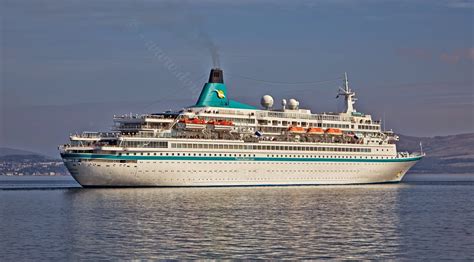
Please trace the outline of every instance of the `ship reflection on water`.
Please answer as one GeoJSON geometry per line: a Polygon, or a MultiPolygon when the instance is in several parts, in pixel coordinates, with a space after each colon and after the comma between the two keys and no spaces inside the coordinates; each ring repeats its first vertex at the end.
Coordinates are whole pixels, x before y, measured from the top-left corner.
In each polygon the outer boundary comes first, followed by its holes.
{"type": "Polygon", "coordinates": [[[81,233],[74,241],[76,246],[94,246],[99,259],[104,250],[112,248],[114,254],[130,255],[135,258],[146,257],[158,258],[162,257],[181,258],[219,257],[238,258],[295,258],[338,257],[342,255],[353,258],[361,258],[367,256],[387,258],[400,252],[400,241],[398,207],[400,186],[379,188],[359,186],[355,187],[323,187],[263,188],[153,189],[81,190],[71,192],[68,196],[72,203],[72,215],[71,226],[81,233]]]}
{"type": "Polygon", "coordinates": [[[2,239],[8,248],[2,251],[5,258],[12,259],[22,257],[48,259],[148,259],[169,258],[192,259],[203,258],[280,259],[285,258],[300,259],[339,258],[362,259],[366,258],[387,259],[420,257],[429,258],[468,258],[472,245],[472,217],[467,216],[473,210],[455,199],[472,199],[472,186],[456,185],[445,187],[433,185],[394,184],[396,185],[353,186],[230,188],[154,188],[132,189],[86,189],[47,190],[23,192],[28,198],[14,198],[17,191],[1,192],[4,200],[16,199],[16,205],[9,206],[12,212],[0,216],[4,218],[2,239]],[[26,207],[28,218],[18,219],[16,210],[26,207]],[[21,239],[21,243],[12,243],[13,239],[21,239]],[[18,223],[22,224],[22,229],[14,228],[18,223]]]}

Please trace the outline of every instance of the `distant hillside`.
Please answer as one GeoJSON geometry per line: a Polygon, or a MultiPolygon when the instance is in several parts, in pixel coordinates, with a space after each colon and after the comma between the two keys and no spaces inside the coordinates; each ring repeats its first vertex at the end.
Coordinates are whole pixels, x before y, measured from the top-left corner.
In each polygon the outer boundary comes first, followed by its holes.
{"type": "Polygon", "coordinates": [[[37,154],[24,154],[18,155],[20,154],[16,154],[12,155],[6,155],[0,156],[0,161],[9,162],[34,162],[53,161],[60,161],[49,157],[37,154]]]}
{"type": "Polygon", "coordinates": [[[2,147],[0,147],[0,157],[6,156],[17,155],[41,155],[39,154],[34,152],[17,149],[2,147]]]}
{"type": "Polygon", "coordinates": [[[400,140],[398,143],[398,151],[407,151],[411,152],[420,150],[419,142],[422,141],[423,151],[428,155],[410,170],[411,172],[418,173],[474,173],[474,133],[464,134],[446,136],[424,137],[416,137],[400,135],[400,140]]]}
{"type": "Polygon", "coordinates": [[[6,148],[0,148],[0,176],[26,176],[31,175],[40,176],[49,175],[47,176],[68,175],[67,171],[64,165],[60,159],[54,159],[50,157],[29,151],[6,148]]]}
{"type": "Polygon", "coordinates": [[[55,161],[60,161],[60,159],[58,158],[54,158],[38,153],[30,151],[23,150],[4,147],[0,147],[0,161],[26,162],[34,162],[55,161]]]}

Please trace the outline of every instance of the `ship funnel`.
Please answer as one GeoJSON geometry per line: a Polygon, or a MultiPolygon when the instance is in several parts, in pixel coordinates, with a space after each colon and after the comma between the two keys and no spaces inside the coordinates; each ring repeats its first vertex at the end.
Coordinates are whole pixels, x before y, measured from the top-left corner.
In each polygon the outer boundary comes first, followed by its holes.
{"type": "Polygon", "coordinates": [[[224,83],[223,76],[223,71],[221,69],[217,68],[212,68],[214,69],[211,69],[208,83],[224,83]]]}
{"type": "Polygon", "coordinates": [[[209,82],[205,83],[197,102],[194,106],[197,107],[218,107],[227,108],[250,109],[255,110],[256,108],[252,106],[237,102],[228,98],[227,89],[223,79],[223,73],[222,69],[218,68],[214,68],[210,70],[209,82]]]}

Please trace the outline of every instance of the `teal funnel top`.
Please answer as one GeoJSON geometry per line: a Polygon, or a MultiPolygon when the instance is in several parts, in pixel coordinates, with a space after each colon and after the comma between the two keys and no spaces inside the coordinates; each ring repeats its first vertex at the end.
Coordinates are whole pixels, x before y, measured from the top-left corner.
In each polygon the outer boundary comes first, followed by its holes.
{"type": "Polygon", "coordinates": [[[211,70],[209,82],[205,84],[202,90],[197,102],[194,107],[221,107],[225,108],[248,109],[258,109],[254,107],[228,99],[227,92],[223,79],[223,70],[215,68],[211,70]]]}

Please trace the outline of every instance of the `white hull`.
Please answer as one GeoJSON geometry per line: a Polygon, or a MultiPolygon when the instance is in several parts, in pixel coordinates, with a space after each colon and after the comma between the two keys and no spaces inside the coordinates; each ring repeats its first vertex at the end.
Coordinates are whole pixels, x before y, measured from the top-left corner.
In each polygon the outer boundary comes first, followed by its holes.
{"type": "Polygon", "coordinates": [[[258,161],[164,161],[140,160],[136,163],[76,162],[65,162],[67,167],[74,178],[83,186],[100,186],[105,187],[128,186],[163,186],[167,187],[180,186],[251,186],[274,185],[316,185],[339,184],[357,184],[376,183],[399,182],[405,174],[418,160],[390,162],[356,162],[330,161],[318,162],[258,161]]]}

